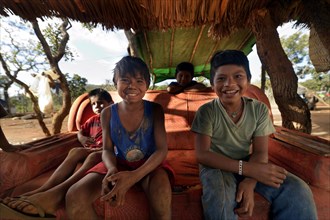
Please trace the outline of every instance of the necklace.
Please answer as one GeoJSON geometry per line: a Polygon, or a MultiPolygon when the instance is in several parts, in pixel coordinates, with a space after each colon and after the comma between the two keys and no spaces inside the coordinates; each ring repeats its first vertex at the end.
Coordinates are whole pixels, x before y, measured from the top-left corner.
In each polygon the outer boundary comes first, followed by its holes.
{"type": "Polygon", "coordinates": [[[242,109],[242,103],[241,101],[239,109],[236,111],[229,113],[231,112],[229,112],[225,109],[227,113],[228,113],[230,117],[234,119],[238,116],[242,109]]]}
{"type": "Polygon", "coordinates": [[[231,118],[235,119],[239,113],[240,112],[240,108],[239,110],[231,113],[229,113],[231,118]]]}

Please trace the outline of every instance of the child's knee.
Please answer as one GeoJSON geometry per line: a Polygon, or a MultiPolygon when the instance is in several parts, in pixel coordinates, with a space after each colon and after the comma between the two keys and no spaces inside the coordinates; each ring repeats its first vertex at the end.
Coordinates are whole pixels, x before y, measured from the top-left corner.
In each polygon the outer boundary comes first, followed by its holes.
{"type": "Polygon", "coordinates": [[[102,155],[101,157],[102,153],[100,152],[94,152],[92,153],[91,153],[87,156],[86,161],[87,162],[93,163],[97,163],[101,161],[102,159],[102,155]]]}
{"type": "Polygon", "coordinates": [[[162,168],[159,168],[149,174],[147,179],[148,183],[146,188],[148,192],[145,193],[150,193],[151,195],[160,194],[171,194],[171,187],[168,175],[166,171],[162,168]]]}
{"type": "Polygon", "coordinates": [[[77,159],[79,159],[84,156],[87,155],[87,150],[84,148],[74,148],[70,150],[68,154],[68,158],[77,159]]]}
{"type": "Polygon", "coordinates": [[[287,180],[286,188],[292,192],[295,192],[301,194],[303,192],[311,192],[310,188],[306,182],[298,177],[292,174],[289,174],[287,177],[286,182],[287,180]]]}
{"type": "Polygon", "coordinates": [[[287,196],[292,202],[296,202],[310,206],[314,203],[312,191],[307,183],[298,177],[292,174],[288,175],[286,180],[287,182],[284,187],[287,196]]]}
{"type": "Polygon", "coordinates": [[[156,184],[162,185],[166,185],[170,184],[169,179],[169,178],[168,174],[165,169],[161,168],[159,168],[155,170],[152,175],[153,182],[156,184]]]}

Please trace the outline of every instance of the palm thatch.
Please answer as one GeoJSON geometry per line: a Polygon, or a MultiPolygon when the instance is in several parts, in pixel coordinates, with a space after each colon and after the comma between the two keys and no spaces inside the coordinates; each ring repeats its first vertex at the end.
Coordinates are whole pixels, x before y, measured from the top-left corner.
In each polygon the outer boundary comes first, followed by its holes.
{"type": "MultiPolygon", "coordinates": [[[[330,16],[327,14],[330,9],[330,0],[0,0],[0,15],[7,16],[12,14],[17,15],[26,20],[32,21],[38,18],[43,19],[50,19],[54,17],[64,18],[94,25],[100,24],[104,29],[111,30],[117,29],[132,30],[136,33],[148,33],[145,39],[152,35],[151,31],[165,32],[167,31],[172,32],[181,28],[196,28],[207,27],[203,33],[207,32],[208,36],[221,40],[225,38],[230,38],[242,30],[250,29],[249,22],[251,22],[251,14],[257,14],[263,11],[269,11],[276,25],[280,25],[285,22],[295,20],[299,23],[309,27],[314,26],[318,33],[320,38],[324,43],[326,51],[329,53],[330,38],[328,32],[330,16]]],[[[246,43],[250,44],[251,40],[235,42],[238,49],[247,49],[239,45],[246,43]]],[[[170,54],[168,67],[172,67],[175,63],[170,54]]],[[[196,50],[192,49],[189,57],[195,57],[196,50]]],[[[145,58],[152,56],[153,51],[149,51],[149,54],[145,58]]],[[[152,58],[148,58],[148,63],[152,65],[152,58]]],[[[199,40],[194,39],[195,43],[199,40]]]]}
{"type": "Polygon", "coordinates": [[[58,17],[62,18],[66,17],[72,20],[95,24],[100,24],[106,29],[112,30],[115,29],[132,29],[136,31],[155,30],[153,29],[166,30],[170,28],[200,26],[204,24],[210,24],[217,28],[212,29],[220,36],[227,36],[234,30],[244,27],[244,24],[252,10],[257,10],[266,7],[272,0],[92,0],[94,1],[86,0],[0,0],[0,14],[6,16],[13,14],[17,15],[27,20],[33,20],[37,18],[46,19],[44,18],[58,17]]]}
{"type": "Polygon", "coordinates": [[[310,58],[317,72],[323,72],[330,70],[330,51],[326,50],[326,48],[323,43],[320,39],[319,36],[315,30],[313,26],[312,27],[310,32],[309,45],[309,52],[310,58]]]}
{"type": "Polygon", "coordinates": [[[310,26],[311,17],[318,14],[318,11],[326,8],[330,5],[330,0],[91,0],[0,0],[0,15],[7,16],[13,14],[17,15],[26,20],[34,20],[38,18],[44,19],[53,17],[68,18],[75,21],[94,24],[100,24],[106,29],[110,30],[117,29],[132,29],[136,31],[159,30],[166,30],[171,28],[184,27],[195,27],[210,23],[212,33],[216,36],[222,37],[230,35],[234,31],[238,29],[244,28],[252,11],[257,11],[262,9],[266,9],[274,13],[273,18],[278,20],[278,24],[292,20],[296,20],[310,26]],[[318,6],[319,10],[310,10],[312,6],[318,6]],[[309,9],[310,13],[306,13],[309,9]]]}

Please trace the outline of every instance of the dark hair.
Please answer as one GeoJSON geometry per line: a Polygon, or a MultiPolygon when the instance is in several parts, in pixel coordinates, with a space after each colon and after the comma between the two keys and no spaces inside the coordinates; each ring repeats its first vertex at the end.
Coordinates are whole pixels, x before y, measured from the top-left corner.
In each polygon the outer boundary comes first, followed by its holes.
{"type": "Polygon", "coordinates": [[[210,64],[211,64],[210,77],[210,82],[212,86],[215,74],[216,69],[221,66],[229,64],[233,64],[244,67],[249,82],[251,79],[251,75],[249,67],[249,62],[246,55],[241,51],[237,50],[227,50],[223,51],[219,51],[215,53],[211,59],[210,64]]]}
{"type": "Polygon", "coordinates": [[[117,62],[115,67],[113,71],[114,72],[113,81],[116,87],[117,83],[117,80],[119,76],[124,76],[127,74],[131,76],[136,76],[136,74],[141,74],[141,75],[144,79],[146,81],[147,87],[148,88],[150,84],[150,73],[148,67],[143,60],[137,57],[129,56],[125,56],[118,62],[117,62]]]}
{"type": "Polygon", "coordinates": [[[179,71],[186,71],[190,73],[192,78],[194,77],[194,67],[192,63],[188,62],[183,62],[179,63],[176,67],[175,76],[176,77],[179,71]]]}
{"type": "Polygon", "coordinates": [[[113,102],[113,100],[111,96],[106,90],[99,88],[91,90],[88,94],[88,97],[91,98],[92,96],[96,96],[108,102],[109,103],[113,102]]]}

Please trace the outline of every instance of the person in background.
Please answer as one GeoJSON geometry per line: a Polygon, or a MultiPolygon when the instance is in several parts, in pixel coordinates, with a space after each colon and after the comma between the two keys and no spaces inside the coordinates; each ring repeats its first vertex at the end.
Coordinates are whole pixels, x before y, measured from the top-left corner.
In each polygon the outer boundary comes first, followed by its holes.
{"type": "Polygon", "coordinates": [[[100,115],[102,110],[112,104],[113,102],[111,95],[104,89],[96,88],[98,89],[91,90],[88,94],[94,115],[85,122],[80,129],[77,134],[78,139],[82,146],[83,147],[78,147],[72,148],[65,159],[46,182],[39,188],[24,194],[17,198],[6,197],[2,202],[2,203],[13,209],[12,213],[28,214],[39,214],[42,218],[47,214],[55,215],[56,211],[64,200],[67,191],[71,185],[72,185],[84,176],[87,171],[102,160],[102,131],[100,115]],[[79,163],[83,165],[75,172],[76,168],[79,163]]]}
{"type": "Polygon", "coordinates": [[[188,62],[181,62],[181,63],[177,65],[175,74],[176,82],[171,82],[168,86],[167,91],[172,94],[177,94],[187,90],[192,91],[196,91],[205,89],[207,87],[203,84],[193,80],[194,76],[194,67],[192,63],[188,62]]]}
{"type": "Polygon", "coordinates": [[[203,188],[202,201],[205,219],[236,219],[240,217],[252,216],[254,205],[254,192],[258,193],[271,203],[271,219],[305,219],[312,220],[317,219],[317,213],[311,190],[305,182],[279,166],[273,164],[268,161],[268,136],[275,131],[266,105],[256,100],[242,97],[250,84],[251,76],[248,59],[243,52],[235,50],[227,50],[215,53],[211,60],[211,75],[210,80],[212,87],[218,98],[201,106],[196,113],[191,130],[196,133],[195,142],[196,157],[200,165],[200,177],[203,188]]]}
{"type": "Polygon", "coordinates": [[[103,161],[90,170],[87,175],[69,189],[66,199],[66,208],[70,219],[80,219],[86,217],[89,219],[100,219],[93,207],[93,202],[101,196],[101,200],[109,202],[110,205],[117,206],[123,205],[125,201],[125,194],[133,185],[137,184],[141,186],[149,201],[150,211],[150,219],[171,219],[171,199],[172,193],[169,175],[173,174],[171,169],[164,161],[168,152],[165,127],[164,122],[164,113],[162,108],[159,104],[145,100],[143,98],[150,84],[150,73],[147,66],[141,59],[136,57],[126,56],[119,61],[114,69],[114,73],[113,82],[122,101],[104,109],[101,115],[101,121],[103,133],[103,161]]]}

